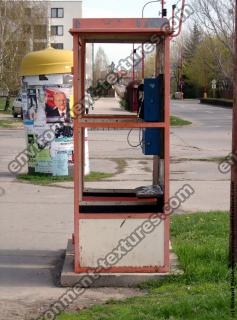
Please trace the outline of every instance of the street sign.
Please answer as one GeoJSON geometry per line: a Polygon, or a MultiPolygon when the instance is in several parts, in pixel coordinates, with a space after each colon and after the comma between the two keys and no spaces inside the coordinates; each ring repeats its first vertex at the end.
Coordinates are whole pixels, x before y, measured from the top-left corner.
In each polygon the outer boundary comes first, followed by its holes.
{"type": "Polygon", "coordinates": [[[213,79],[211,82],[212,86],[212,88],[214,91],[217,87],[217,80],[213,79]]]}

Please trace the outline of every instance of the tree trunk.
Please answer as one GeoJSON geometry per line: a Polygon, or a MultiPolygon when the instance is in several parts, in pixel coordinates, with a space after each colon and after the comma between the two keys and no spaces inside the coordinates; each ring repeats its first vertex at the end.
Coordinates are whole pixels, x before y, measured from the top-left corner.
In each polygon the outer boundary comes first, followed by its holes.
{"type": "Polygon", "coordinates": [[[10,106],[10,96],[9,94],[6,98],[4,111],[8,111],[10,106]]]}

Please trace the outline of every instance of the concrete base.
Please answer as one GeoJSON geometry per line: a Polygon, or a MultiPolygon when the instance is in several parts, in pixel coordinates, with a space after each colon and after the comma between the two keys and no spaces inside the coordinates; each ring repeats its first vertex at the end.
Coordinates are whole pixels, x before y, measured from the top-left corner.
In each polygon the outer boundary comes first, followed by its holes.
{"type": "Polygon", "coordinates": [[[61,285],[64,287],[74,287],[75,285],[78,287],[134,287],[143,282],[150,280],[157,280],[172,274],[181,274],[183,271],[179,269],[177,256],[171,251],[171,267],[169,273],[104,273],[96,274],[94,277],[89,274],[85,273],[74,273],[74,256],[72,243],[69,239],[63,268],[61,275],[61,285]]]}

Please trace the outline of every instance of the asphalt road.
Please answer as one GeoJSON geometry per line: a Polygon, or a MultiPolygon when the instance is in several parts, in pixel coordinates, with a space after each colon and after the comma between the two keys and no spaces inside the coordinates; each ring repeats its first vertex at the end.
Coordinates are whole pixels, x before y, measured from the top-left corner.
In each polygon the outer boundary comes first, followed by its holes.
{"type": "Polygon", "coordinates": [[[203,129],[207,129],[213,131],[219,131],[228,132],[231,130],[232,120],[232,108],[227,108],[216,106],[199,104],[199,100],[186,100],[182,101],[176,100],[171,100],[171,112],[176,115],[182,118],[189,119],[192,121],[194,121],[197,126],[197,128],[201,127],[203,129]]]}
{"type": "Polygon", "coordinates": [[[177,116],[189,120],[193,123],[191,127],[176,128],[171,130],[172,136],[171,135],[172,141],[171,152],[172,156],[180,158],[186,157],[187,158],[193,158],[226,157],[231,150],[231,138],[232,116],[232,109],[199,104],[198,100],[190,100],[186,101],[172,101],[171,106],[171,113],[177,116]],[[186,151],[182,148],[178,149],[176,147],[178,143],[179,146],[186,145],[186,151]]]}

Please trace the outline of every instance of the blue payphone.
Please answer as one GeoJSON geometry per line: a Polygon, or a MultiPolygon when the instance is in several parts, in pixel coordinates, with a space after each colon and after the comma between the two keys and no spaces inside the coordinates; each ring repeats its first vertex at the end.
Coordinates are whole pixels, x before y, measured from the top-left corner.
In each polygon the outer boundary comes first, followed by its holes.
{"type": "MultiPolygon", "coordinates": [[[[162,74],[155,78],[148,78],[144,79],[144,109],[143,113],[144,117],[144,121],[153,122],[162,122],[164,118],[164,75],[162,74]]],[[[143,153],[146,155],[155,155],[162,156],[163,152],[162,133],[162,129],[158,128],[144,128],[143,131],[143,153]]]]}

